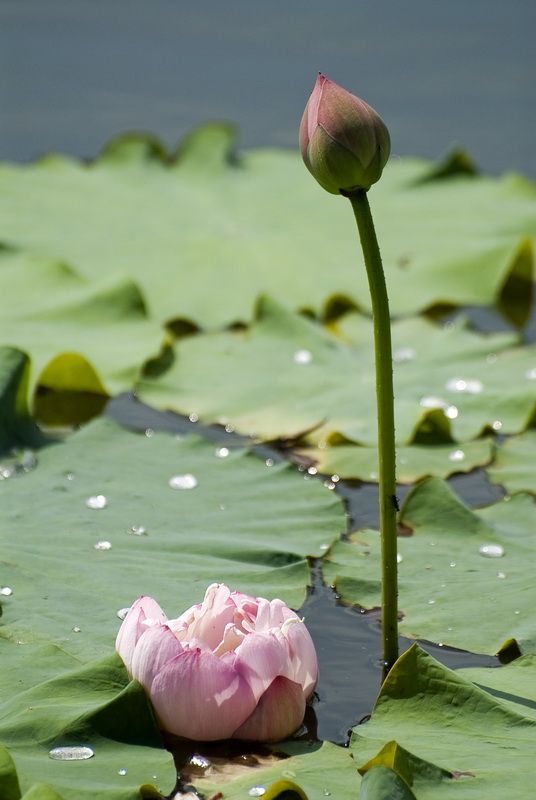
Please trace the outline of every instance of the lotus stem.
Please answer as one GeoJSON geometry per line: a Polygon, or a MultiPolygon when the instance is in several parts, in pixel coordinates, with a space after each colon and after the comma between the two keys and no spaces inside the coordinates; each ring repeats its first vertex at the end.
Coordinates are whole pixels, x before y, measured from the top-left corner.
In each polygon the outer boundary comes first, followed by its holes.
{"type": "Polygon", "coordinates": [[[383,680],[387,675],[398,657],[397,523],[396,471],[393,372],[390,316],[387,290],[381,257],[366,190],[362,189],[347,195],[352,205],[359,233],[368,280],[372,306],[374,337],[378,434],[379,474],[379,499],[382,577],[381,616],[383,654],[383,680]]]}

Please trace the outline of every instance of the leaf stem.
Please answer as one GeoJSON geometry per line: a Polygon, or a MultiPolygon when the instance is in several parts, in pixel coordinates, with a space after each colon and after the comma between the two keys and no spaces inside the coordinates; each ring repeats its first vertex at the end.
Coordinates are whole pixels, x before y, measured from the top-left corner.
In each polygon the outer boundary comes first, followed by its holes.
{"type": "Polygon", "coordinates": [[[379,460],[379,499],[382,571],[382,617],[383,673],[384,679],[398,657],[397,520],[394,400],[391,331],[388,298],[381,257],[367,195],[364,189],[348,195],[356,218],[368,279],[372,305],[374,334],[379,460]]]}

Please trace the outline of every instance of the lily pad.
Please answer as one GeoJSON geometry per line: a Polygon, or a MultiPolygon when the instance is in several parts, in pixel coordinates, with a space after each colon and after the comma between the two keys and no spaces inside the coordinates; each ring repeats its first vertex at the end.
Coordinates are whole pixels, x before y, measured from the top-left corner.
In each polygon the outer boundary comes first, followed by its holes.
{"type": "Polygon", "coordinates": [[[37,469],[2,484],[1,528],[11,533],[3,545],[2,581],[14,591],[6,600],[0,633],[4,649],[11,643],[55,643],[66,652],[83,659],[110,651],[119,624],[115,613],[143,594],[155,596],[172,617],[201,599],[210,582],[225,582],[249,594],[278,596],[296,608],[302,604],[309,575],[306,557],[321,555],[320,544],[337,536],[345,526],[342,502],[318,482],[308,482],[287,464],[267,465],[245,449],[220,450],[195,435],[181,440],[163,433],[150,437],[129,433],[110,421],[100,420],[89,425],[67,441],[39,451],[37,469]],[[169,480],[176,477],[176,484],[193,488],[170,488],[169,480]]]}
{"type": "Polygon", "coordinates": [[[0,254],[0,289],[4,302],[0,332],[1,341],[31,354],[33,372],[30,383],[44,385],[49,390],[108,394],[131,389],[145,360],[158,353],[165,333],[161,326],[149,319],[143,294],[133,280],[124,276],[106,277],[90,282],[64,263],[25,254],[8,251],[0,254]],[[57,358],[73,353],[86,367],[82,370],[73,368],[72,363],[56,364],[54,375],[44,372],[46,367],[57,358]]]}
{"type": "Polygon", "coordinates": [[[534,470],[536,455],[536,431],[530,429],[524,433],[501,441],[497,448],[496,455],[488,471],[491,480],[505,487],[509,493],[524,491],[536,493],[536,482],[534,470]]]}
{"type": "MultiPolygon", "coordinates": [[[[147,696],[139,684],[129,682],[126,670],[118,655],[113,654],[106,659],[63,674],[13,696],[0,706],[0,737],[14,760],[21,790],[29,789],[29,796],[39,798],[60,797],[64,800],[88,799],[102,793],[109,799],[139,798],[139,785],[156,779],[166,793],[174,787],[175,771],[171,755],[162,748],[161,739],[147,696]],[[38,783],[46,786],[38,791],[38,783]]],[[[4,694],[12,693],[12,682],[2,670],[4,694]]],[[[10,785],[0,777],[0,788],[4,798],[4,787],[10,785]]]]}
{"type": "MultiPolygon", "coordinates": [[[[365,273],[356,245],[353,219],[348,201],[323,194],[307,172],[297,151],[257,149],[233,156],[234,132],[230,126],[209,125],[191,134],[174,155],[168,155],[151,137],[129,136],[114,141],[92,165],[55,155],[30,165],[4,164],[0,170],[0,236],[7,245],[69,263],[78,274],[92,281],[112,275],[127,275],[142,289],[151,317],[162,322],[179,317],[210,328],[251,319],[255,298],[265,291],[294,309],[309,308],[319,317],[330,297],[349,297],[359,308],[370,309],[365,273]],[[207,286],[218,286],[218,292],[207,292],[207,286]]],[[[530,272],[517,266],[521,242],[536,235],[536,187],[517,175],[499,179],[475,174],[434,175],[434,165],[416,158],[390,162],[381,181],[370,194],[381,245],[394,314],[412,313],[440,304],[508,304],[509,293],[503,289],[511,274],[525,286],[530,272]]]]}
{"type": "MultiPolygon", "coordinates": [[[[374,357],[371,322],[359,314],[337,327],[337,337],[312,321],[287,310],[266,296],[259,303],[256,321],[247,329],[201,334],[181,340],[174,345],[175,359],[170,368],[157,378],[148,376],[140,383],[140,397],[149,403],[184,413],[196,413],[204,423],[231,423],[237,431],[266,439],[295,438],[321,445],[317,457],[321,465],[324,446],[351,443],[372,446],[377,441],[374,357]]],[[[447,330],[423,319],[400,320],[393,325],[397,439],[400,445],[467,442],[486,430],[519,431],[527,425],[536,404],[533,382],[524,377],[534,359],[534,348],[516,347],[517,337],[509,333],[483,337],[466,329],[462,320],[447,330]]],[[[474,464],[487,460],[489,453],[485,445],[474,458],[474,464]]],[[[351,466],[348,473],[341,468],[340,475],[354,476],[351,466]]],[[[420,475],[425,474],[429,464],[424,464],[420,475]]]]}
{"type": "MultiPolygon", "coordinates": [[[[399,608],[403,615],[400,625],[401,634],[445,644],[474,652],[495,654],[507,639],[515,638],[522,652],[533,652],[536,648],[536,626],[532,613],[534,590],[527,575],[527,563],[533,562],[535,545],[532,533],[536,525],[536,504],[532,495],[520,493],[505,501],[477,510],[468,509],[440,479],[433,478],[423,482],[408,494],[401,508],[401,521],[406,535],[398,537],[398,549],[402,560],[399,566],[399,608]]],[[[353,533],[349,540],[334,543],[324,560],[324,580],[335,585],[343,601],[357,603],[368,608],[380,605],[380,541],[378,531],[363,530],[353,533]]]]}
{"type": "MultiPolygon", "coordinates": [[[[536,723],[534,719],[512,709],[497,697],[475,685],[461,675],[441,665],[417,646],[413,646],[397,662],[383,685],[370,721],[354,728],[350,749],[359,767],[376,756],[378,750],[393,739],[417,760],[435,765],[437,770],[451,773],[451,779],[425,780],[415,781],[416,795],[420,800],[442,798],[503,798],[507,794],[528,798],[532,791],[532,761],[536,738],[536,723]]],[[[499,670],[487,669],[492,684],[496,676],[511,669],[512,665],[499,670]]],[[[510,685],[515,693],[515,682],[510,685]]]]}

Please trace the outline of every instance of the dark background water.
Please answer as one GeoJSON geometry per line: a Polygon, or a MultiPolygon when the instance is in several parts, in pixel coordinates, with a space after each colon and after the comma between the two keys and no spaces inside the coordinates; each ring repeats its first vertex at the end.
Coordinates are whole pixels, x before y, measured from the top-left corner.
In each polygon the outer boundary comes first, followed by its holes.
{"type": "Polygon", "coordinates": [[[193,126],[212,119],[227,119],[239,125],[241,147],[273,145],[295,148],[297,126],[318,70],[374,105],[390,127],[394,154],[438,157],[456,143],[469,149],[481,169],[495,174],[515,168],[536,179],[536,3],[532,0],[353,0],[102,0],[0,0],[0,160],[26,161],[52,150],[84,157],[94,157],[109,138],[124,130],[142,129],[154,132],[172,146],[193,126]]]}

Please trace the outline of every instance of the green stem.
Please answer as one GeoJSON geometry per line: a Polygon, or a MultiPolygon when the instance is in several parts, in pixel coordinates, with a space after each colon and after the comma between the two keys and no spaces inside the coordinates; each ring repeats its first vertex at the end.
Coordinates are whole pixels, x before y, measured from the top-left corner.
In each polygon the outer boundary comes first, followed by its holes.
{"type": "Polygon", "coordinates": [[[394,403],[391,333],[388,298],[382,262],[366,191],[361,189],[349,196],[357,223],[367,274],[372,304],[375,355],[379,466],[379,499],[382,571],[382,613],[383,673],[384,679],[398,657],[397,576],[397,516],[395,450],[394,403]]]}

